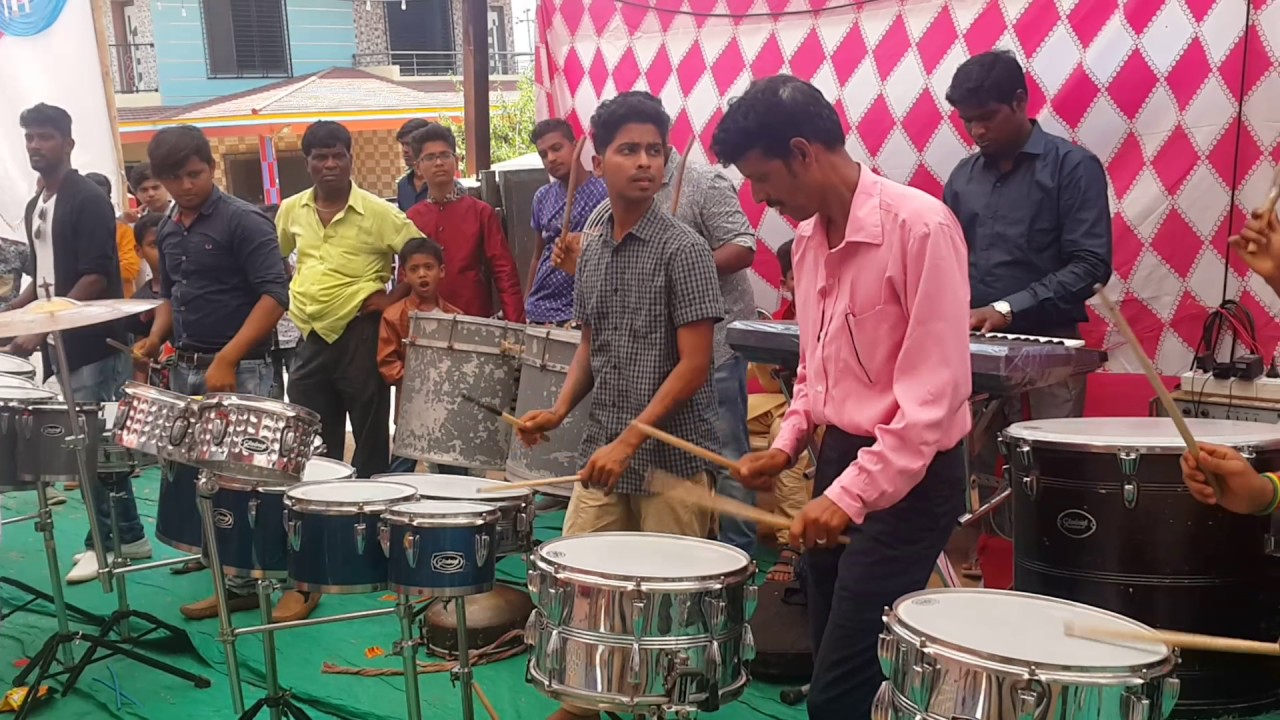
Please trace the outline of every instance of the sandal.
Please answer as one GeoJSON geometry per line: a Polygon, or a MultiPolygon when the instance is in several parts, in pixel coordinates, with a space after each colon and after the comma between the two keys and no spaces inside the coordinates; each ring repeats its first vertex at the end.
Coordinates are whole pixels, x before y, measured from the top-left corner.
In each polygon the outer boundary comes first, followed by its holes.
{"type": "Polygon", "coordinates": [[[170,569],[171,574],[178,575],[183,575],[201,571],[208,568],[202,560],[193,560],[170,569]]]}
{"type": "Polygon", "coordinates": [[[799,558],[799,554],[796,550],[789,548],[782,548],[778,560],[769,570],[766,577],[766,582],[777,582],[788,584],[795,580],[795,561],[799,558]]]}
{"type": "Polygon", "coordinates": [[[981,579],[983,575],[978,559],[964,563],[959,569],[961,575],[966,578],[976,580],[981,579]]]}

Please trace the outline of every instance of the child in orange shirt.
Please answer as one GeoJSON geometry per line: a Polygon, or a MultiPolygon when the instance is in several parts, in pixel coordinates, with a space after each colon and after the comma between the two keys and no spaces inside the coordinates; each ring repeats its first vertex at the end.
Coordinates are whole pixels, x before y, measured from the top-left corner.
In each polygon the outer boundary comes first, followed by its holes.
{"type": "MultiPolygon", "coordinates": [[[[400,251],[399,262],[403,281],[408,283],[411,291],[409,296],[389,306],[383,313],[377,351],[379,372],[387,384],[397,389],[397,420],[400,396],[399,391],[404,374],[405,350],[403,341],[408,336],[410,313],[417,311],[429,312],[434,311],[453,314],[461,313],[459,309],[440,298],[439,289],[445,274],[443,250],[439,244],[429,238],[421,237],[408,240],[400,251]]],[[[416,459],[393,456],[389,472],[415,472],[416,459]]]]}

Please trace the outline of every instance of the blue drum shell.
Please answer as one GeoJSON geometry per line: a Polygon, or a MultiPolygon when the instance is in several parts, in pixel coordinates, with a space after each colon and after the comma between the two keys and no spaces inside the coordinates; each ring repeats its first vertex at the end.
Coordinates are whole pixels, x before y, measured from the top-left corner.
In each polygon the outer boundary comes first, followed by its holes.
{"type": "Polygon", "coordinates": [[[156,518],[156,538],[165,545],[187,553],[201,553],[203,546],[203,536],[196,482],[198,471],[195,467],[186,465],[175,465],[171,475],[167,469],[161,477],[156,518]]]}
{"type": "Polygon", "coordinates": [[[287,564],[288,575],[298,590],[331,594],[358,594],[386,590],[388,582],[388,559],[379,546],[379,514],[371,513],[340,515],[304,511],[288,506],[286,512],[286,535],[288,539],[287,564]]]}
{"type": "Polygon", "coordinates": [[[388,541],[384,548],[388,555],[388,572],[391,589],[402,594],[414,596],[451,597],[475,595],[491,591],[494,585],[497,554],[496,522],[468,527],[427,527],[396,523],[388,525],[388,541]],[[410,549],[416,538],[417,556],[411,558],[410,549]],[[478,551],[485,556],[477,562],[478,551]]]}
{"type": "Polygon", "coordinates": [[[284,524],[284,487],[270,490],[231,488],[222,485],[213,497],[215,534],[220,563],[225,574],[235,577],[245,577],[261,579],[282,579],[287,577],[287,536],[284,524]]]}

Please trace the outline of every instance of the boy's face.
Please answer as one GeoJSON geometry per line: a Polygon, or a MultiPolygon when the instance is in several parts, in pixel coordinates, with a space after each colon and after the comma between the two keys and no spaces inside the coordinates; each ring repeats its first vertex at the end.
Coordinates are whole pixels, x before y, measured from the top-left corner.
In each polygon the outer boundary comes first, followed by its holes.
{"type": "Polygon", "coordinates": [[[429,182],[438,185],[448,184],[455,180],[457,172],[457,162],[456,155],[446,142],[440,141],[433,141],[424,144],[418,158],[417,167],[419,174],[429,182]]]}
{"type": "Polygon", "coordinates": [[[161,181],[165,189],[181,208],[190,211],[200,210],[214,190],[214,167],[193,155],[180,170],[172,177],[163,178],[161,181]]]}
{"type": "Polygon", "coordinates": [[[667,145],[656,127],[650,124],[630,123],[620,129],[611,145],[605,149],[603,157],[599,155],[593,158],[593,165],[596,175],[604,180],[611,198],[637,202],[651,199],[661,190],[667,154],[667,145]]]}
{"type": "Polygon", "coordinates": [[[157,232],[155,229],[149,229],[142,238],[137,238],[137,250],[140,257],[152,268],[153,272],[158,270],[160,261],[159,252],[156,242],[157,232]]]}
{"type": "Polygon", "coordinates": [[[440,281],[445,277],[445,270],[443,265],[437,261],[435,257],[425,253],[419,253],[409,257],[403,269],[405,281],[409,283],[412,291],[419,299],[436,300],[440,281]]]}
{"type": "Polygon", "coordinates": [[[560,132],[552,132],[538,139],[536,148],[546,170],[553,178],[562,182],[568,182],[572,166],[575,143],[566,137],[560,132]]]}
{"type": "Polygon", "coordinates": [[[152,178],[141,183],[134,194],[142,205],[152,212],[167,212],[171,197],[159,180],[152,178]]]}
{"type": "Polygon", "coordinates": [[[794,295],[794,272],[790,270],[783,276],[781,290],[788,295],[794,295]]]}

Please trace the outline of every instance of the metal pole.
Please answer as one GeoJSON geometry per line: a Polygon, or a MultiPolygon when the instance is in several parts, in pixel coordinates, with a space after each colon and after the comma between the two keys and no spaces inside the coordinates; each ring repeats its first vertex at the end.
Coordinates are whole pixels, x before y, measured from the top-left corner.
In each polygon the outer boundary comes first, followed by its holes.
{"type": "Polygon", "coordinates": [[[422,720],[416,661],[416,644],[413,633],[413,622],[415,615],[412,603],[408,596],[400,594],[397,601],[396,610],[400,620],[402,637],[400,649],[404,666],[405,690],[408,715],[408,720],[422,720]]]}
{"type": "Polygon", "coordinates": [[[264,633],[269,631],[276,632],[293,629],[328,624],[343,621],[366,619],[391,615],[397,613],[395,607],[376,610],[356,612],[333,616],[303,620],[267,624],[233,629],[233,633],[237,638],[246,635],[264,633]]]}
{"type": "MultiPolygon", "coordinates": [[[[119,566],[124,566],[128,564],[127,560],[123,559],[119,550],[121,536],[119,526],[117,507],[117,498],[121,496],[113,481],[113,487],[108,490],[109,515],[111,530],[111,536],[116,545],[117,550],[114,555],[110,568],[112,572],[119,566]]],[[[131,634],[128,613],[129,607],[127,593],[127,582],[123,575],[118,580],[116,586],[117,605],[118,611],[122,614],[118,629],[121,641],[126,643],[131,640],[131,634]]]]}
{"type": "Polygon", "coordinates": [[[233,709],[236,714],[244,714],[244,703],[235,644],[235,638],[226,601],[225,577],[220,562],[216,541],[216,530],[213,518],[214,512],[212,498],[217,489],[216,479],[206,471],[200,471],[197,482],[198,500],[204,537],[204,547],[214,584],[214,590],[220,626],[219,640],[223,643],[227,667],[227,673],[232,695],[233,709]]]}
{"type": "Polygon", "coordinates": [[[474,702],[472,686],[472,669],[469,662],[469,648],[467,635],[465,601],[465,597],[457,597],[455,601],[458,649],[458,662],[456,672],[462,692],[462,707],[464,720],[474,720],[474,702]]]}
{"type": "MultiPolygon", "coordinates": [[[[57,557],[56,543],[53,533],[52,511],[48,503],[45,491],[49,484],[37,475],[37,493],[40,519],[37,523],[37,530],[41,532],[44,540],[45,553],[51,582],[51,592],[59,635],[64,637],[70,634],[70,630],[59,565],[57,557]]],[[[74,657],[69,643],[62,642],[60,646],[61,661],[64,667],[71,667],[74,662],[74,657]]]]}
{"type": "MultiPolygon", "coordinates": [[[[274,640],[274,632],[266,630],[263,634],[264,662],[264,674],[267,698],[272,699],[280,696],[280,690],[276,660],[276,648],[274,640]]],[[[272,595],[274,583],[269,580],[258,580],[257,589],[261,619],[264,625],[269,625],[271,621],[272,595]]],[[[272,720],[282,720],[282,710],[279,704],[270,703],[268,707],[272,720]]]]}

